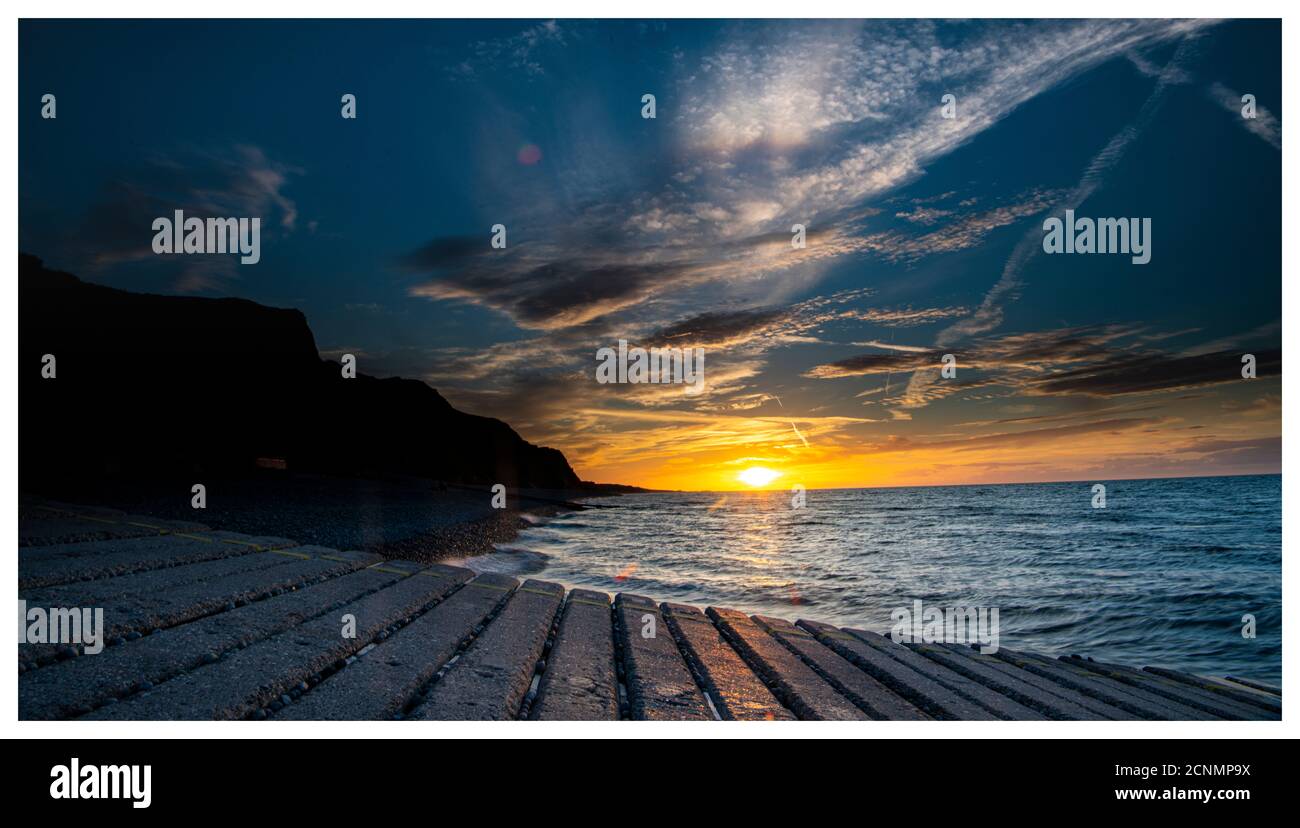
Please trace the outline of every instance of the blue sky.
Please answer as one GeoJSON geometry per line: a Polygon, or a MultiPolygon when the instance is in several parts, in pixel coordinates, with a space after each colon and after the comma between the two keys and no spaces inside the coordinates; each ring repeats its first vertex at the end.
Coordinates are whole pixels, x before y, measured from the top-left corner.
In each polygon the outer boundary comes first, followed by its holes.
{"type": "Polygon", "coordinates": [[[1265,356],[1280,348],[1281,160],[1281,25],[1275,21],[765,21],[553,21],[23,22],[20,27],[20,248],[92,281],[139,291],[237,296],[304,310],[323,353],[357,353],[363,372],[424,378],[462,409],[503,417],[530,439],[563,449],[583,477],[673,487],[723,488],[736,471],[758,463],[783,471],[779,486],[1076,479],[1280,470],[1280,359],[1265,356]],[[198,215],[258,215],[264,220],[262,262],[242,267],[229,256],[159,257],[149,251],[151,220],[176,208],[198,215]],[[595,385],[594,351],[619,340],[699,345],[707,350],[706,393],[686,396],[679,387],[595,385]],[[1137,267],[1124,256],[1044,256],[1041,222],[1070,206],[1086,217],[1151,217],[1153,260],[1137,267]],[[1232,367],[1247,350],[1260,354],[1260,379],[1242,382],[1232,367]],[[491,250],[489,227],[506,224],[509,248],[491,250]],[[957,381],[938,375],[941,354],[957,355],[957,381]],[[57,94],[58,119],[40,119],[39,98],[57,94]],[[358,118],[340,118],[341,94],[357,95],[358,118]],[[808,248],[791,249],[791,224],[808,226],[808,248]],[[1257,118],[1240,117],[1243,93],[1257,97],[1257,118]],[[656,95],[657,118],[641,118],[644,93],[656,95]],[[955,96],[956,118],[941,117],[942,95],[955,96]]]}

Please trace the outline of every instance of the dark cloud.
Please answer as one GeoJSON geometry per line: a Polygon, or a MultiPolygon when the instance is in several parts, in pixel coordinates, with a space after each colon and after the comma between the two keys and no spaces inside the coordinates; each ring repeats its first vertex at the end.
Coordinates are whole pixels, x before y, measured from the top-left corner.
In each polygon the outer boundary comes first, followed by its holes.
{"type": "Polygon", "coordinates": [[[757,308],[732,311],[710,312],[687,318],[662,328],[651,337],[653,344],[667,344],[680,347],[718,345],[746,339],[753,334],[768,330],[787,315],[788,311],[771,308],[757,308]]]}
{"type": "Polygon", "coordinates": [[[483,237],[463,236],[448,236],[435,239],[402,257],[400,261],[403,266],[413,270],[435,271],[450,267],[462,265],[468,261],[482,255],[486,245],[483,237]]]}
{"type": "MultiPolygon", "coordinates": [[[[985,386],[1000,386],[1023,395],[1107,398],[1212,386],[1241,380],[1243,350],[1217,350],[1211,353],[1172,353],[1151,349],[1153,338],[1140,329],[1121,326],[1106,326],[1008,335],[999,338],[979,340],[964,348],[916,350],[859,355],[812,367],[804,376],[821,379],[911,373],[913,378],[899,397],[882,402],[915,409],[958,392],[985,386]],[[961,379],[936,379],[945,353],[953,353],[961,379]],[[972,380],[968,371],[981,372],[972,380]]],[[[1257,378],[1281,374],[1281,349],[1255,349],[1257,378]]]]}
{"type": "Polygon", "coordinates": [[[866,376],[896,372],[912,371],[928,367],[939,367],[939,355],[935,351],[922,352],[871,354],[861,355],[834,362],[815,366],[804,374],[808,377],[825,379],[858,376],[866,376]]]}
{"type": "MultiPolygon", "coordinates": [[[[1029,387],[1036,393],[1051,394],[1084,394],[1096,396],[1114,396],[1203,386],[1242,380],[1242,352],[1221,352],[1182,357],[1161,354],[1143,354],[1113,359],[1099,365],[1091,365],[1057,373],[1029,387]]],[[[1274,349],[1257,353],[1256,376],[1261,377],[1281,374],[1281,350],[1274,349]]]]}
{"type": "Polygon", "coordinates": [[[558,319],[578,318],[585,321],[626,306],[632,300],[647,299],[682,276],[685,268],[661,264],[639,265],[614,264],[590,266],[577,262],[547,264],[528,273],[525,285],[533,289],[514,303],[518,318],[526,322],[541,324],[558,319]]]}
{"type": "Polygon", "coordinates": [[[943,354],[952,353],[957,359],[959,367],[972,369],[1025,368],[1047,369],[1059,365],[1074,364],[1111,357],[1115,352],[1110,343],[1134,332],[1130,329],[1119,327],[1098,327],[1094,328],[1075,328],[1010,335],[994,339],[986,339],[964,348],[913,350],[895,353],[861,355],[814,367],[805,376],[817,378],[829,378],[913,371],[925,368],[939,368],[943,354]]]}
{"type": "Polygon", "coordinates": [[[489,238],[456,236],[436,239],[400,259],[407,269],[429,275],[429,279],[413,288],[411,293],[438,299],[461,299],[477,302],[509,314],[522,327],[538,329],[566,328],[590,322],[612,312],[651,298],[685,276],[690,268],[676,263],[634,263],[614,260],[550,257],[551,248],[523,243],[503,250],[491,248],[489,238]]]}

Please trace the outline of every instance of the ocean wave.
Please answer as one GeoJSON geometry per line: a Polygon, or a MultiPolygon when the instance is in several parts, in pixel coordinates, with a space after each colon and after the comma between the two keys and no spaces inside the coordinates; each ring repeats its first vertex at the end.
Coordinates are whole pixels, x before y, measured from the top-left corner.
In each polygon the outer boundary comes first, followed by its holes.
{"type": "Polygon", "coordinates": [[[493,573],[509,575],[532,575],[543,572],[552,556],[536,550],[510,546],[497,548],[493,553],[465,558],[453,563],[470,569],[477,573],[493,573]]]}

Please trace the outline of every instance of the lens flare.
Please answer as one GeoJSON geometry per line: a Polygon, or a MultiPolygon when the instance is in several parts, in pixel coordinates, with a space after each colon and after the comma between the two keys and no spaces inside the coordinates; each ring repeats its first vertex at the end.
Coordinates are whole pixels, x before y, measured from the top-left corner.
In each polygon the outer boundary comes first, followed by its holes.
{"type": "Polygon", "coordinates": [[[521,165],[531,166],[536,164],[541,160],[542,156],[541,148],[534,144],[526,144],[519,149],[517,155],[517,160],[521,165]]]}

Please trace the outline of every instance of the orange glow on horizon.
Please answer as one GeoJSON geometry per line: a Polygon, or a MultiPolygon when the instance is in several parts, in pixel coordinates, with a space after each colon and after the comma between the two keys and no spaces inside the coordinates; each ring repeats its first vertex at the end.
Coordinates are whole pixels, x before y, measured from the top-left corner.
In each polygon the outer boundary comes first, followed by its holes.
{"type": "Polygon", "coordinates": [[[798,416],[744,410],[593,405],[566,409],[566,421],[540,429],[530,440],[561,449],[581,479],[671,491],[752,492],[854,488],[971,485],[1280,473],[1280,381],[1231,391],[1235,393],[1170,396],[1109,403],[1092,411],[1034,401],[1030,404],[999,403],[977,414],[955,404],[884,413],[876,405],[840,414],[831,406],[798,416]]]}
{"type": "MultiPolygon", "coordinates": [[[[695,442],[688,430],[676,447],[667,441],[647,451],[636,430],[631,451],[608,447],[592,461],[574,463],[582,479],[630,484],[650,489],[690,491],[785,491],[798,484],[807,489],[966,485],[1197,476],[1221,474],[1276,474],[1280,469],[1270,466],[1227,468],[1213,465],[1212,444],[1177,420],[1144,422],[1086,433],[1036,433],[1035,429],[986,435],[820,441],[813,439],[808,447],[781,438],[746,443],[732,435],[717,436],[717,430],[695,442]]],[[[1281,424],[1254,422],[1221,424],[1215,429],[1217,441],[1276,439],[1281,424]]],[[[754,431],[767,431],[769,423],[757,423],[754,431]]]]}

